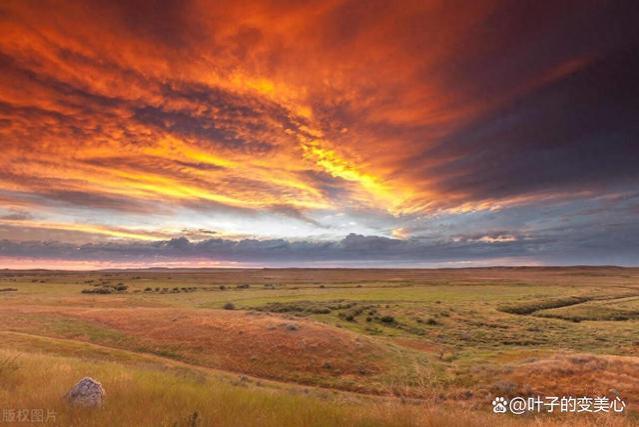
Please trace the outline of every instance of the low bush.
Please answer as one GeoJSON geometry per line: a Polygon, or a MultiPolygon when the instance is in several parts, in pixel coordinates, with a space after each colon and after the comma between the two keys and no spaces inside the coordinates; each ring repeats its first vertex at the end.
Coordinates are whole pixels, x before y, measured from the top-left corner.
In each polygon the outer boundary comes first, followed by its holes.
{"type": "Polygon", "coordinates": [[[114,288],[110,287],[102,286],[98,287],[92,288],[82,290],[81,292],[85,294],[111,294],[115,292],[114,288]]]}
{"type": "Polygon", "coordinates": [[[541,310],[564,307],[583,303],[590,300],[592,298],[582,297],[567,297],[565,298],[561,298],[541,300],[523,303],[522,304],[510,305],[498,307],[498,310],[509,314],[528,315],[541,310]]]}

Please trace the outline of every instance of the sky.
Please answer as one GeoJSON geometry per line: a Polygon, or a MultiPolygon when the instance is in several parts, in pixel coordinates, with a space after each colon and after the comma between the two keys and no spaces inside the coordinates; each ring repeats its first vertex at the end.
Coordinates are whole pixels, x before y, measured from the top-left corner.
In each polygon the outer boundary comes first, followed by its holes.
{"type": "Polygon", "coordinates": [[[639,8],[635,1],[357,1],[335,0],[309,1],[55,1],[3,0],[0,5],[0,268],[221,267],[455,267],[497,265],[639,264],[639,8]]]}

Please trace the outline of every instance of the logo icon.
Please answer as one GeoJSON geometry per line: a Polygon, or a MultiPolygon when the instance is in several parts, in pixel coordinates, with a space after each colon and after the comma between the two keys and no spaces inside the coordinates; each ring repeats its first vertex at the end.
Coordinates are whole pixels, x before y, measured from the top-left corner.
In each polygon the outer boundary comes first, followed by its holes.
{"type": "Polygon", "coordinates": [[[505,413],[508,411],[507,407],[508,401],[503,397],[496,397],[492,402],[493,408],[493,412],[501,414],[501,413],[505,413]]]}

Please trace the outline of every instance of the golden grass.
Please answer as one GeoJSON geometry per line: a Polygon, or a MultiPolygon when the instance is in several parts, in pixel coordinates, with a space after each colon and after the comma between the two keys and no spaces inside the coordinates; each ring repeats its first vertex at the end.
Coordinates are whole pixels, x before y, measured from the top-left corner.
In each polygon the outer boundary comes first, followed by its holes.
{"type": "MultiPolygon", "coordinates": [[[[396,400],[375,400],[343,394],[329,395],[321,397],[303,394],[294,389],[272,389],[242,382],[232,384],[198,372],[83,360],[75,357],[67,357],[0,350],[0,360],[12,360],[12,367],[0,371],[0,401],[3,408],[39,408],[54,411],[56,415],[55,425],[72,426],[261,426],[267,427],[292,426],[430,426],[435,427],[524,426],[533,425],[556,426],[602,426],[619,427],[632,425],[628,418],[608,416],[564,418],[559,420],[518,418],[491,414],[489,407],[484,410],[465,410],[449,405],[440,407],[423,404],[403,404],[396,400]],[[103,407],[95,410],[77,409],[68,406],[61,397],[80,378],[88,374],[101,381],[107,392],[107,398],[103,407]]],[[[6,423],[2,425],[24,425],[24,423],[6,423]]]]}
{"type": "Polygon", "coordinates": [[[0,294],[0,362],[0,402],[0,408],[48,408],[58,412],[58,426],[188,426],[196,412],[199,426],[584,426],[639,426],[636,413],[639,394],[639,342],[636,337],[638,320],[604,321],[603,310],[636,310],[639,279],[639,269],[516,269],[420,270],[250,270],[62,273],[54,272],[0,272],[0,285],[19,290],[0,294]],[[629,416],[543,416],[538,418],[492,415],[490,400],[498,394],[601,395],[616,388],[629,403],[629,416]],[[109,396],[105,407],[97,411],[72,410],[60,398],[76,381],[88,374],[103,382],[109,396]],[[287,306],[325,306],[338,299],[348,302],[349,309],[314,312],[256,313],[251,309],[270,307],[274,301],[287,306]],[[127,293],[108,295],[82,295],[89,283],[123,282],[130,286],[127,293]],[[546,312],[587,315],[594,320],[579,323],[540,316],[546,312]],[[504,306],[527,307],[532,302],[547,310],[515,315],[498,310],[504,306]],[[591,300],[559,308],[544,307],[545,302],[577,297],[591,300]],[[196,291],[171,293],[145,292],[146,288],[198,287],[196,291]],[[239,310],[218,310],[229,301],[239,310]],[[391,323],[380,321],[386,315],[394,317],[391,323]],[[369,307],[360,313],[355,307],[369,307]]]}

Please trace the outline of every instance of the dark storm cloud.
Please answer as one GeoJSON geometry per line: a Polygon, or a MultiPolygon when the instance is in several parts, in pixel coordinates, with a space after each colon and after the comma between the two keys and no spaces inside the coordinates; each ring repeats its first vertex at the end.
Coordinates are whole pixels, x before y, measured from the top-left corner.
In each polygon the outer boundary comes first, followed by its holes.
{"type": "Polygon", "coordinates": [[[476,33],[475,43],[482,48],[471,49],[469,55],[455,57],[445,66],[446,80],[453,91],[460,91],[496,106],[484,110],[463,126],[456,129],[412,159],[407,166],[434,178],[434,185],[444,193],[463,193],[472,199],[501,199],[528,194],[568,191],[586,189],[600,191],[607,186],[639,181],[639,79],[639,33],[637,23],[639,7],[631,2],[558,2],[553,4],[538,2],[504,2],[476,33]]]}
{"type": "MultiPolygon", "coordinates": [[[[237,241],[221,239],[211,239],[198,242],[191,242],[185,238],[179,238],[151,243],[123,243],[74,245],[54,242],[20,242],[4,241],[0,242],[0,256],[38,258],[59,258],[73,260],[102,261],[141,261],[179,259],[203,259],[248,262],[258,262],[280,261],[287,262],[330,261],[343,262],[363,260],[381,260],[426,261],[425,257],[440,260],[460,250],[461,246],[450,246],[442,253],[443,246],[423,246],[417,241],[403,241],[381,237],[350,234],[339,242],[288,241],[283,239],[261,240],[248,239],[237,241]]],[[[467,252],[487,256],[500,254],[488,245],[478,245],[471,247],[466,246],[467,252]]]]}
{"type": "Polygon", "coordinates": [[[639,55],[624,52],[615,57],[606,57],[548,87],[536,91],[517,103],[480,120],[446,138],[439,146],[425,153],[423,157],[434,157],[439,150],[446,155],[457,154],[457,159],[443,163],[429,172],[442,177],[437,183],[447,192],[469,191],[477,198],[501,198],[529,193],[587,188],[593,189],[615,184],[626,184],[637,180],[639,175],[639,83],[635,77],[639,72],[639,55]],[[465,171],[459,175],[450,171],[465,171]]]}
{"type": "Polygon", "coordinates": [[[463,260],[470,263],[485,261],[496,263],[503,261],[526,263],[533,260],[547,264],[575,264],[581,261],[593,264],[605,264],[636,265],[636,255],[639,251],[639,224],[604,224],[598,227],[573,226],[540,231],[533,235],[520,235],[515,231],[504,231],[485,234],[459,235],[449,239],[414,238],[406,240],[350,234],[338,241],[291,241],[283,239],[258,240],[246,239],[237,241],[215,238],[193,242],[184,237],[161,241],[141,243],[97,243],[78,245],[55,242],[31,242],[0,241],[0,256],[35,259],[61,259],[79,261],[110,262],[159,262],[173,260],[204,260],[238,262],[271,265],[308,265],[326,263],[345,266],[360,262],[378,262],[382,265],[432,265],[463,260]]]}

